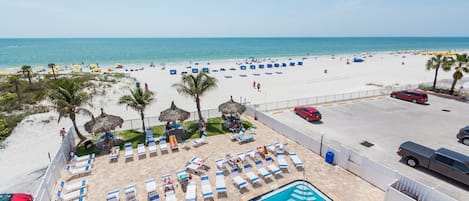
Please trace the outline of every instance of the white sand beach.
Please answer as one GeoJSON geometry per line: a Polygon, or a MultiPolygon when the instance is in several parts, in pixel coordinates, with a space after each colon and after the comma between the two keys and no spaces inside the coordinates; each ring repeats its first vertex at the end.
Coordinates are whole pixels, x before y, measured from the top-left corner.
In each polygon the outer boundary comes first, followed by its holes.
{"type": "MultiPolygon", "coordinates": [[[[232,96],[235,101],[244,101],[252,103],[261,103],[333,94],[338,94],[347,92],[380,88],[366,84],[371,83],[383,86],[413,84],[433,81],[434,71],[427,71],[424,66],[430,56],[426,56],[407,54],[397,54],[379,53],[367,58],[361,63],[352,63],[353,55],[336,55],[334,60],[329,56],[309,57],[303,61],[305,65],[290,67],[268,68],[251,70],[247,64],[247,70],[240,70],[239,65],[235,65],[236,60],[211,62],[210,65],[202,65],[208,62],[200,62],[199,69],[206,66],[211,70],[223,67],[227,71],[210,72],[210,75],[218,79],[218,88],[202,96],[201,109],[212,109],[217,108],[219,104],[228,100],[232,96]],[[262,85],[260,91],[252,87],[253,81],[262,85]],[[237,68],[233,72],[228,68],[237,68]],[[347,58],[351,63],[347,65],[347,58]],[[224,78],[231,75],[233,78],[224,78]],[[326,68],[328,73],[323,73],[326,68]]],[[[64,119],[57,124],[57,114],[52,112],[45,114],[38,114],[27,118],[17,126],[10,137],[5,142],[7,149],[0,149],[0,171],[2,175],[0,179],[0,191],[33,193],[36,185],[32,180],[38,181],[39,174],[29,175],[36,170],[45,169],[49,163],[48,152],[52,158],[61,141],[58,132],[63,127],[70,128],[71,124],[70,119],[64,119]],[[43,122],[50,119],[49,123],[43,122]]],[[[143,70],[128,72],[131,77],[135,77],[143,87],[146,82],[150,90],[156,92],[156,101],[145,111],[146,117],[158,116],[161,111],[169,107],[173,99],[177,106],[188,111],[195,111],[195,104],[192,99],[179,95],[171,85],[180,81],[182,71],[186,71],[190,74],[192,69],[187,69],[188,63],[182,63],[173,66],[178,71],[177,75],[170,75],[168,65],[164,71],[158,66],[153,68],[147,67],[143,70]]],[[[97,115],[100,108],[104,108],[107,113],[120,116],[124,119],[139,119],[138,113],[125,106],[117,104],[119,97],[128,93],[127,87],[135,84],[129,81],[114,85],[111,89],[107,89],[104,97],[94,97],[92,111],[97,115]]],[[[438,79],[450,79],[453,72],[446,72],[440,71],[438,79]]],[[[78,121],[80,126],[91,118],[79,116],[78,121]]],[[[289,63],[288,58],[278,58],[279,63],[289,63]]],[[[267,60],[260,63],[267,65],[273,60],[267,60]]],[[[301,61],[303,58],[293,58],[292,61],[301,61]]],[[[124,67],[130,69],[132,65],[124,67]]]]}

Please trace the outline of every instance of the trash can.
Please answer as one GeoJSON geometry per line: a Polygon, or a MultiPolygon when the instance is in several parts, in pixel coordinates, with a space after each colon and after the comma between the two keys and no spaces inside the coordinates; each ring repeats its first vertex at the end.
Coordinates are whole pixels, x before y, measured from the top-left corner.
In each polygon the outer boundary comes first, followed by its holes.
{"type": "Polygon", "coordinates": [[[330,151],[329,150],[326,154],[325,161],[330,164],[333,164],[334,158],[334,152],[330,151]]]}
{"type": "Polygon", "coordinates": [[[136,87],[139,88],[140,88],[140,82],[136,82],[136,87]]]}

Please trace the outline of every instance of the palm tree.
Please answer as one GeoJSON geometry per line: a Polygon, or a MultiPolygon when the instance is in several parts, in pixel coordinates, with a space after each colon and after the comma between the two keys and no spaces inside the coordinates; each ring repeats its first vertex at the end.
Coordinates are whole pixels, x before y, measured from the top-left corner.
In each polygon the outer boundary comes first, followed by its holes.
{"type": "Polygon", "coordinates": [[[183,95],[191,97],[195,100],[199,118],[199,120],[203,119],[201,112],[200,105],[200,99],[203,94],[208,91],[217,87],[217,82],[216,78],[210,77],[207,73],[203,72],[201,72],[195,76],[193,75],[184,75],[180,83],[173,84],[172,86],[176,88],[177,92],[183,95]]]}
{"type": "Polygon", "coordinates": [[[50,98],[54,104],[56,109],[59,113],[58,123],[64,117],[68,117],[72,122],[77,135],[80,140],[77,146],[87,139],[84,135],[82,135],[77,126],[76,121],[76,115],[81,111],[85,112],[85,114],[91,114],[91,112],[86,109],[79,107],[86,103],[86,98],[87,94],[83,92],[80,86],[74,82],[70,80],[65,80],[58,83],[58,86],[55,92],[50,95],[50,98]]]}
{"type": "Polygon", "coordinates": [[[55,64],[54,63],[50,63],[49,62],[48,67],[52,69],[52,71],[55,81],[57,78],[56,79],[55,68],[55,64]]]}
{"type": "Polygon", "coordinates": [[[430,70],[434,69],[435,71],[434,82],[433,80],[432,90],[435,90],[436,86],[437,78],[439,69],[442,68],[443,68],[444,71],[448,71],[451,69],[452,61],[452,57],[444,57],[441,55],[436,55],[428,60],[426,65],[426,69],[429,70],[430,70]]]}
{"type": "Polygon", "coordinates": [[[450,94],[452,94],[454,93],[454,89],[457,82],[459,80],[463,77],[463,72],[468,73],[469,73],[469,65],[468,67],[469,61],[469,56],[465,53],[463,54],[456,54],[455,57],[456,57],[454,61],[455,71],[453,74],[453,82],[451,87],[450,94]]]}
{"type": "Polygon", "coordinates": [[[145,133],[144,111],[146,108],[146,106],[150,105],[153,101],[154,100],[153,96],[153,92],[149,90],[142,90],[142,88],[138,87],[134,90],[130,89],[130,95],[126,95],[121,97],[119,100],[119,104],[125,104],[138,112],[139,112],[142,122],[142,128],[145,133]]]}
{"type": "Polygon", "coordinates": [[[16,75],[13,75],[8,78],[9,83],[14,85],[15,87],[15,93],[16,91],[18,101],[20,101],[21,97],[20,95],[19,84],[20,84],[19,79],[16,75]]]}
{"type": "Polygon", "coordinates": [[[27,65],[23,65],[22,67],[22,71],[24,75],[25,73],[28,78],[29,83],[30,87],[31,88],[32,88],[31,75],[31,66],[27,65]]]}

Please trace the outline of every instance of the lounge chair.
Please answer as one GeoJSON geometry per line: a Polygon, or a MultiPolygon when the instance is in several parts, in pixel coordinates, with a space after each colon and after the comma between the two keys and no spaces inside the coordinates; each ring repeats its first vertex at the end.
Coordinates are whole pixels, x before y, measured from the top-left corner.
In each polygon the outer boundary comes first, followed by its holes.
{"type": "Polygon", "coordinates": [[[295,166],[295,167],[299,168],[300,167],[304,167],[304,163],[299,158],[296,153],[293,152],[289,154],[289,156],[294,164],[295,166]]]}
{"type": "Polygon", "coordinates": [[[225,179],[223,171],[217,171],[216,174],[216,191],[219,192],[217,193],[226,192],[226,186],[225,179]]]}
{"type": "Polygon", "coordinates": [[[66,185],[65,181],[61,181],[60,183],[61,191],[64,193],[77,190],[83,188],[87,187],[88,185],[87,180],[83,180],[81,181],[74,182],[72,183],[67,183],[66,185]]]}
{"type": "Polygon", "coordinates": [[[139,157],[144,156],[146,155],[146,151],[145,146],[142,142],[141,144],[138,144],[137,148],[137,152],[139,156],[139,157]]]}
{"type": "Polygon", "coordinates": [[[186,192],[185,201],[196,201],[197,186],[195,181],[192,181],[188,184],[186,192]]]}
{"type": "Polygon", "coordinates": [[[238,154],[237,152],[237,156],[242,160],[240,161],[245,161],[245,154],[243,152],[239,152],[238,154]]]}
{"type": "Polygon", "coordinates": [[[151,154],[156,154],[157,152],[157,146],[155,142],[152,142],[148,143],[148,150],[151,156],[151,154]]]}
{"type": "Polygon", "coordinates": [[[94,159],[95,155],[96,154],[92,153],[90,154],[78,157],[74,154],[73,156],[73,160],[74,162],[78,162],[91,159],[94,159]]]}
{"type": "Polygon", "coordinates": [[[76,162],[74,162],[70,165],[72,165],[72,167],[77,168],[86,166],[90,165],[88,166],[92,166],[93,160],[94,159],[90,159],[88,160],[76,162]]]}
{"type": "Polygon", "coordinates": [[[91,170],[91,166],[87,166],[78,168],[73,168],[69,165],[67,165],[66,168],[67,172],[69,172],[72,176],[85,174],[90,172],[91,170]]]}
{"type": "Polygon", "coordinates": [[[133,158],[133,152],[132,143],[128,142],[129,143],[125,143],[124,148],[125,146],[125,158],[128,159],[133,158]]]}
{"type": "Polygon", "coordinates": [[[267,168],[275,175],[277,175],[281,173],[282,171],[273,163],[273,159],[270,157],[266,158],[266,160],[267,168]]]}
{"type": "Polygon", "coordinates": [[[119,155],[120,147],[118,146],[113,147],[111,150],[111,154],[110,152],[109,157],[110,161],[115,160],[113,159],[117,160],[119,155]]]}
{"type": "Polygon", "coordinates": [[[201,177],[201,182],[202,194],[204,199],[209,198],[213,198],[213,194],[211,186],[209,180],[208,175],[204,175],[202,176],[201,177]]]}
{"type": "Polygon", "coordinates": [[[253,185],[256,183],[258,183],[260,180],[258,176],[251,171],[251,165],[246,163],[245,165],[244,163],[244,170],[245,174],[253,185]]]}
{"type": "Polygon", "coordinates": [[[265,179],[267,179],[271,177],[273,175],[270,172],[265,169],[266,168],[262,166],[262,161],[260,160],[256,160],[256,167],[259,174],[265,179]]]}
{"type": "Polygon", "coordinates": [[[240,143],[244,143],[249,142],[254,140],[254,135],[252,134],[246,134],[248,135],[243,135],[238,137],[237,140],[240,143]]]}
{"type": "Polygon", "coordinates": [[[171,175],[172,174],[164,174],[166,175],[162,175],[161,177],[163,185],[163,188],[165,193],[165,197],[167,201],[175,201],[177,200],[175,195],[174,188],[174,184],[173,186],[174,181],[171,175]]]}
{"type": "Polygon", "coordinates": [[[172,150],[176,150],[180,147],[178,147],[178,143],[175,135],[171,135],[170,137],[169,135],[169,143],[172,150]]]}
{"type": "Polygon", "coordinates": [[[288,152],[286,148],[288,144],[289,143],[281,143],[277,141],[276,143],[275,141],[275,145],[274,143],[276,149],[286,152],[288,152]]]}
{"type": "Polygon", "coordinates": [[[283,151],[277,151],[278,163],[278,164],[281,169],[288,169],[288,164],[285,159],[285,155],[283,151]]]}
{"type": "Polygon", "coordinates": [[[246,130],[242,129],[238,132],[234,132],[234,129],[233,132],[231,134],[231,140],[234,141],[238,139],[240,137],[244,135],[245,131],[246,130]]]}
{"type": "Polygon", "coordinates": [[[82,197],[86,196],[87,192],[86,188],[82,188],[68,193],[66,194],[62,194],[64,193],[60,190],[57,191],[57,195],[59,199],[60,200],[64,201],[68,201],[81,198],[82,197]]]}
{"type": "Polygon", "coordinates": [[[266,146],[268,150],[269,151],[273,153],[275,153],[275,146],[274,146],[271,144],[267,144],[266,146]]]}
{"type": "Polygon", "coordinates": [[[115,189],[113,190],[108,192],[107,195],[107,201],[118,201],[119,199],[119,189],[115,189]]]}
{"type": "Polygon", "coordinates": [[[256,156],[256,152],[253,150],[251,149],[247,151],[246,154],[247,156],[253,160],[255,160],[256,156]]]}
{"type": "Polygon", "coordinates": [[[148,196],[149,201],[159,201],[160,199],[160,197],[158,193],[157,192],[157,188],[156,179],[154,178],[150,178],[152,179],[147,179],[145,182],[146,189],[148,196]]]}
{"type": "Polygon", "coordinates": [[[136,201],[136,190],[135,185],[131,184],[133,185],[129,185],[124,188],[125,197],[127,201],[136,201]]]}
{"type": "Polygon", "coordinates": [[[235,185],[240,189],[245,188],[247,185],[246,179],[245,181],[240,175],[239,177],[238,168],[233,168],[231,171],[232,176],[232,180],[235,185]]]}
{"type": "Polygon", "coordinates": [[[166,138],[165,137],[161,137],[159,141],[160,142],[159,146],[160,144],[160,148],[161,152],[168,151],[168,145],[166,141],[166,138]]]}
{"type": "Polygon", "coordinates": [[[202,137],[198,139],[192,141],[194,147],[197,147],[207,143],[206,138],[205,134],[204,136],[203,134],[202,137]]]}
{"type": "Polygon", "coordinates": [[[221,170],[226,169],[226,165],[225,167],[226,161],[225,163],[224,159],[219,159],[215,161],[217,166],[217,168],[221,170]]]}
{"type": "Polygon", "coordinates": [[[177,201],[177,200],[174,190],[170,190],[172,191],[168,191],[165,193],[166,201],[177,201]]]}

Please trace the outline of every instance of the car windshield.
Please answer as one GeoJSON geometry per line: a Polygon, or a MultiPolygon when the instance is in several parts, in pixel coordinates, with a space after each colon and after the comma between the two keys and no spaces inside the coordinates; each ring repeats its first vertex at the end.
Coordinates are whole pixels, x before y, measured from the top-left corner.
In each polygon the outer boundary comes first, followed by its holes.
{"type": "Polygon", "coordinates": [[[321,114],[317,111],[313,112],[311,112],[311,114],[318,115],[319,115],[321,114]]]}
{"type": "Polygon", "coordinates": [[[427,94],[425,94],[421,95],[425,98],[427,98],[427,94]]]}

